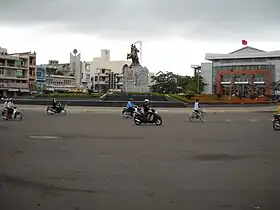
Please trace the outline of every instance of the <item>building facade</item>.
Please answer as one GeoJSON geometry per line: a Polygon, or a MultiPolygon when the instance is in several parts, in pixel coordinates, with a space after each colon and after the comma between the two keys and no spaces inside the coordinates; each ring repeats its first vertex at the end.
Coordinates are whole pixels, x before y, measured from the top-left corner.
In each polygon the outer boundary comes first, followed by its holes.
{"type": "Polygon", "coordinates": [[[272,95],[271,84],[280,80],[280,51],[273,51],[267,52],[247,46],[228,54],[219,54],[207,53],[205,57],[206,60],[211,61],[211,63],[201,63],[201,75],[203,78],[205,83],[208,84],[205,88],[204,93],[210,94],[217,93],[224,95],[241,95],[245,96],[256,95],[260,96],[263,95],[272,95]]]}
{"type": "Polygon", "coordinates": [[[9,54],[6,48],[0,48],[0,95],[3,97],[15,97],[19,95],[23,95],[32,93],[36,92],[36,53],[27,52],[21,53],[17,53],[9,54]]]}
{"type": "Polygon", "coordinates": [[[101,52],[101,56],[97,58],[93,58],[92,66],[91,68],[91,72],[92,74],[96,74],[99,69],[109,69],[112,71],[110,72],[118,73],[118,74],[122,73],[122,69],[125,64],[130,65],[131,63],[131,62],[126,60],[124,61],[111,61],[110,58],[110,50],[102,49],[101,52]]]}
{"type": "Polygon", "coordinates": [[[75,90],[76,88],[76,80],[74,76],[55,75],[47,75],[46,78],[46,91],[53,92],[68,91],[75,90]]]}
{"type": "Polygon", "coordinates": [[[46,88],[46,69],[39,67],[37,68],[36,77],[36,89],[37,93],[39,93],[43,92],[46,88]]]}
{"type": "Polygon", "coordinates": [[[111,69],[107,69],[101,68],[103,69],[97,69],[97,73],[94,74],[91,80],[94,93],[95,92],[104,92],[104,93],[110,90],[122,90],[123,86],[123,82],[122,81],[123,76],[122,74],[114,73],[111,69]]]}
{"type": "Polygon", "coordinates": [[[85,89],[93,89],[91,79],[93,75],[91,74],[92,62],[88,62],[84,61],[82,62],[82,66],[81,73],[82,71],[81,81],[82,87],[85,89]]]}

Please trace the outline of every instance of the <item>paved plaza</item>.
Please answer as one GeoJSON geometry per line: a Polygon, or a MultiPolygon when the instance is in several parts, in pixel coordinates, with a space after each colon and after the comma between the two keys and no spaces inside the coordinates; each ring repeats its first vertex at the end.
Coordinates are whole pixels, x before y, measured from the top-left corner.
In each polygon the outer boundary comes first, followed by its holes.
{"type": "Polygon", "coordinates": [[[100,113],[70,113],[66,116],[47,116],[44,111],[27,109],[23,110],[24,118],[22,122],[0,121],[0,209],[7,210],[94,210],[221,210],[249,210],[253,209],[268,210],[280,210],[280,133],[272,129],[272,114],[264,113],[208,113],[208,119],[205,123],[197,122],[186,122],[188,115],[162,112],[163,126],[147,125],[136,126],[131,120],[122,119],[120,112],[100,113]]]}

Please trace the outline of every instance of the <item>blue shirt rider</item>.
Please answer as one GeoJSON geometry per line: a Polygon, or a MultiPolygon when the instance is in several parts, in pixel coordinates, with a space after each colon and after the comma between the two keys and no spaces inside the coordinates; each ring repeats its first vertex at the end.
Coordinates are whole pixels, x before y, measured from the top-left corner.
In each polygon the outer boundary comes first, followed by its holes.
{"type": "Polygon", "coordinates": [[[134,99],[130,98],[127,103],[126,107],[128,112],[133,112],[135,107],[138,107],[132,102],[133,100],[134,99]]]}

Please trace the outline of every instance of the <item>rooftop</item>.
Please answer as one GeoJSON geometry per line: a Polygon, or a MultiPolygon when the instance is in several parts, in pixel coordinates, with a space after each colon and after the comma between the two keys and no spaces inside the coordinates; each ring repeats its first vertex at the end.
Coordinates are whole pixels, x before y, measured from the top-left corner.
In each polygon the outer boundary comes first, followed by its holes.
{"type": "Polygon", "coordinates": [[[279,58],[280,60],[280,50],[274,51],[265,51],[255,48],[248,46],[242,48],[227,54],[223,54],[209,53],[206,54],[205,59],[211,61],[225,59],[239,59],[258,58],[279,58]]]}

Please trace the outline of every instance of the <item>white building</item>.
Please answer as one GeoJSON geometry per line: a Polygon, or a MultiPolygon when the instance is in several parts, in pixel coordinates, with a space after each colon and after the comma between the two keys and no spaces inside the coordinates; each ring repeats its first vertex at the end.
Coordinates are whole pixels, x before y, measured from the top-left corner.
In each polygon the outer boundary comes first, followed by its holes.
{"type": "Polygon", "coordinates": [[[70,52],[70,68],[72,73],[73,71],[76,82],[75,84],[76,88],[81,88],[83,87],[82,82],[82,66],[81,57],[81,53],[74,49],[73,52],[70,52]]]}
{"type": "Polygon", "coordinates": [[[125,64],[131,65],[131,62],[126,60],[124,61],[111,61],[110,58],[110,50],[102,49],[101,52],[101,57],[95,58],[93,58],[91,73],[92,71],[92,74],[96,74],[99,68],[100,69],[110,69],[112,72],[117,73],[122,73],[122,69],[125,64]]]}
{"type": "Polygon", "coordinates": [[[92,62],[88,62],[84,61],[83,60],[81,68],[82,74],[81,81],[83,88],[88,89],[90,89],[92,86],[92,81],[93,75],[91,74],[92,62]]]}
{"type": "Polygon", "coordinates": [[[204,90],[205,94],[220,93],[224,95],[241,93],[245,96],[247,96],[254,93],[260,95],[271,95],[271,84],[276,81],[280,81],[280,51],[272,51],[268,52],[247,46],[228,54],[222,54],[206,53],[205,59],[211,62],[201,64],[201,75],[207,85],[204,90]]]}

